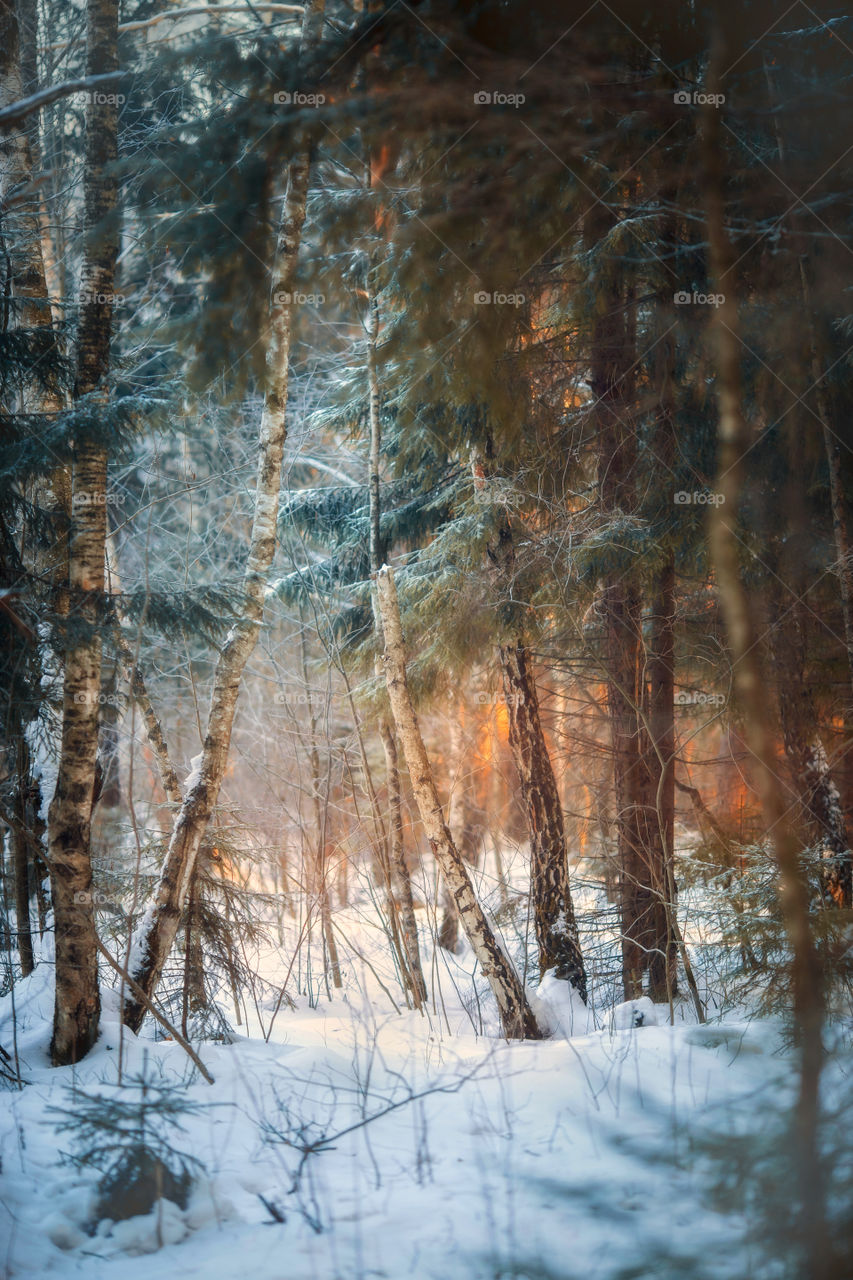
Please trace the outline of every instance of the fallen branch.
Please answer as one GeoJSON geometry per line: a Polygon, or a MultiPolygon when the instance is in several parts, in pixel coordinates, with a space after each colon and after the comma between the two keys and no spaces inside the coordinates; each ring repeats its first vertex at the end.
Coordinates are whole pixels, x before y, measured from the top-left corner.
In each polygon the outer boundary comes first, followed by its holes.
{"type": "Polygon", "coordinates": [[[97,948],[101,955],[105,958],[116,973],[120,975],[130,987],[136,997],[148,1010],[152,1015],[183,1049],[208,1083],[214,1084],[214,1080],[202,1061],[189,1042],[154,1005],[145,993],[127,972],[111,955],[101,942],[97,939],[97,948]]]}

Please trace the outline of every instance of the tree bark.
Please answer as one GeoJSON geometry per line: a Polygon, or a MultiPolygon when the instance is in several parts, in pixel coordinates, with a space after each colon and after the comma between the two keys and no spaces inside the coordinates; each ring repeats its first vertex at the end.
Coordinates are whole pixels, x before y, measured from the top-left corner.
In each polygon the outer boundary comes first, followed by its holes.
{"type": "Polygon", "coordinates": [[[541,721],[537,691],[527,648],[520,642],[514,645],[502,645],[499,650],[504,693],[509,719],[509,741],[518,775],[531,838],[531,886],[534,922],[538,948],[540,980],[552,968],[556,977],[568,981],[587,1003],[587,982],[570,889],[568,856],[562,807],[541,721]]]}
{"type": "MultiPolygon", "coordinates": [[[[97,1037],[100,1008],[98,984],[98,945],[91,892],[92,878],[90,841],[97,758],[101,661],[100,614],[103,602],[106,531],[106,451],[100,446],[84,441],[78,446],[72,472],[72,528],[69,555],[69,641],[65,654],[62,737],[56,789],[49,811],[49,852],[56,934],[56,1001],[51,1055],[55,1066],[76,1062],[88,1052],[97,1037]]],[[[114,221],[117,197],[117,181],[110,169],[117,157],[117,108],[112,95],[93,95],[87,113],[84,218],[87,236],[82,265],[75,399],[101,391],[109,372],[112,312],[118,244],[114,221]]],[[[117,69],[117,0],[89,0],[87,15],[87,69],[90,75],[117,69]]]]}
{"type": "MultiPolygon", "coordinates": [[[[152,998],[175,938],[201,841],[218,798],[227,762],[240,682],[246,665],[256,645],[263,616],[264,596],[276,545],[276,525],[286,427],[286,413],[292,316],[292,289],[306,206],[310,167],[309,154],[301,154],[291,163],[274,261],[266,364],[267,380],[259,436],[259,458],[255,494],[255,506],[248,557],[243,579],[244,613],[227,638],[217,662],[200,769],[181,804],[152,903],[134,940],[131,968],[134,981],[147,998],[152,998]]],[[[305,6],[302,38],[304,46],[314,42],[322,21],[323,1],[317,0],[305,6]]],[[[132,993],[124,1010],[125,1022],[137,1032],[146,1012],[145,1003],[132,993]]]]}
{"type": "MultiPolygon", "coordinates": [[[[824,989],[822,963],[810,928],[808,887],[798,859],[803,845],[788,817],[789,808],[777,770],[772,726],[767,711],[766,680],[759,663],[756,631],[748,595],[741,577],[736,527],[745,474],[745,462],[752,440],[742,405],[739,332],[734,257],[725,224],[725,177],[719,108],[709,104],[702,111],[703,174],[709,247],[709,286],[724,299],[713,313],[718,414],[718,502],[710,509],[710,550],[733,663],[734,684],[744,715],[745,732],[754,763],[753,773],[779,870],[780,898],[793,955],[792,972],[795,1022],[801,1057],[800,1083],[795,1112],[796,1155],[795,1166],[801,1201],[801,1226],[808,1280],[824,1280],[830,1269],[830,1239],[825,1220],[822,1171],[818,1148],[819,1090],[823,1058],[824,989]]],[[[724,19],[718,12],[706,86],[708,104],[717,102],[727,58],[723,41],[724,19]]]]}
{"type": "Polygon", "coordinates": [[[385,649],[383,661],[390,703],[405,756],[420,816],[436,861],[453,894],[461,922],[497,1002],[504,1034],[509,1038],[539,1038],[540,1032],[518,976],[496,939],[475,894],[464,862],[453,842],[444,819],[430,763],[425,748],[407,684],[404,642],[394,579],[390,568],[385,566],[376,577],[376,593],[383,626],[385,649]]]}

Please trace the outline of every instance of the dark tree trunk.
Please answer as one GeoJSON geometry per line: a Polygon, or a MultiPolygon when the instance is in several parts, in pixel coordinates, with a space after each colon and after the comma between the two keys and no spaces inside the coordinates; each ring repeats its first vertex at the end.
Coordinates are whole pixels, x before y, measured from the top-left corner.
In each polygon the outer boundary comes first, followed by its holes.
{"type": "Polygon", "coordinates": [[[812,844],[820,847],[825,860],[824,887],[830,898],[839,907],[849,907],[851,898],[851,864],[846,821],[841,797],[832,777],[825,749],[815,729],[815,702],[807,680],[806,663],[806,624],[803,609],[798,605],[785,609],[779,602],[774,609],[779,619],[769,632],[769,647],[777,679],[778,701],[783,742],[796,793],[800,798],[803,820],[812,844]]]}
{"type": "MultiPolygon", "coordinates": [[[[630,569],[616,570],[604,581],[600,601],[604,635],[603,647],[612,748],[622,926],[623,986],[626,1000],[640,995],[650,952],[655,943],[655,897],[652,885],[653,858],[648,841],[657,824],[657,814],[648,812],[654,800],[648,762],[644,756],[641,718],[643,705],[641,607],[639,592],[630,569]]],[[[604,511],[616,522],[633,511],[637,442],[631,419],[633,413],[631,372],[635,349],[633,302],[624,280],[622,268],[599,251],[598,272],[600,278],[592,327],[589,380],[593,398],[591,413],[597,436],[600,500],[604,511]]],[[[586,216],[585,239],[590,250],[600,245],[613,223],[609,211],[599,203],[586,216]]]]}
{"type": "MultiPolygon", "coordinates": [[[[726,231],[726,178],[720,109],[708,104],[702,112],[702,160],[709,247],[709,286],[724,299],[713,315],[718,415],[717,491],[725,500],[710,509],[710,550],[732,658],[735,687],[742,709],[755,780],[779,869],[780,896],[791,949],[795,1025],[801,1053],[799,1089],[795,1110],[796,1169],[801,1207],[800,1226],[809,1280],[822,1280],[830,1274],[831,1239],[826,1220],[822,1165],[818,1145],[825,1003],[823,963],[811,930],[808,886],[800,865],[801,840],[790,818],[790,805],[780,783],[774,747],[774,735],[765,700],[766,675],[761,666],[751,603],[741,576],[739,540],[736,528],[748,458],[753,440],[743,409],[740,362],[743,356],[740,342],[734,252],[726,231]]],[[[718,101],[729,56],[724,44],[725,16],[718,13],[705,87],[709,104],[718,101]]]]}
{"type": "Polygon", "coordinates": [[[676,992],[678,946],[675,934],[675,911],[676,885],[674,868],[675,750],[674,705],[674,564],[671,555],[660,573],[651,611],[649,650],[646,663],[646,674],[648,685],[648,732],[650,741],[647,756],[654,810],[651,835],[654,943],[649,955],[649,994],[654,1001],[669,1000],[676,992]]]}
{"type": "Polygon", "coordinates": [[[504,693],[509,717],[509,740],[518,775],[531,838],[531,886],[533,913],[538,949],[540,977],[553,968],[556,977],[568,981],[586,1002],[587,982],[570,890],[568,856],[562,807],[541,721],[537,691],[527,648],[520,644],[499,648],[504,693]]]}

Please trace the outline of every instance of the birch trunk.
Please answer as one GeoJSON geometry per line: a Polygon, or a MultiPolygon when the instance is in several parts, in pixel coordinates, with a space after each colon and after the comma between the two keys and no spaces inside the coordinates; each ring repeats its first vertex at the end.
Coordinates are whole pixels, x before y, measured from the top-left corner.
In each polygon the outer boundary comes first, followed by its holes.
{"type": "MultiPolygon", "coordinates": [[[[276,526],[286,428],[286,417],[292,314],[292,289],[306,207],[310,166],[309,156],[304,153],[291,162],[274,260],[266,363],[267,382],[259,432],[259,456],[255,494],[255,508],[243,584],[244,613],[227,638],[217,662],[200,767],[178,813],[152,903],[134,939],[131,963],[133,980],[149,1000],[153,996],[180,925],[180,919],[203,836],[218,799],[227,761],[241,677],[257,642],[263,616],[264,596],[276,545],[276,526]]],[[[314,42],[322,22],[323,2],[318,0],[305,6],[302,34],[303,46],[314,42]]],[[[146,1011],[145,1003],[134,994],[126,1002],[124,1016],[126,1024],[138,1032],[146,1011]]]]}
{"type": "MultiPolygon", "coordinates": [[[[402,804],[397,744],[394,729],[382,710],[379,717],[379,732],[385,760],[390,822],[390,843],[384,854],[383,872],[387,878],[387,904],[393,943],[397,951],[404,982],[415,1008],[421,1008],[427,998],[427,990],[422,968],[410,875],[404,850],[402,804]]],[[[370,438],[369,473],[369,505],[370,509],[369,562],[371,574],[378,572],[384,555],[381,536],[380,465],[381,439],[380,390],[377,363],[377,347],[379,327],[378,302],[371,282],[368,287],[367,371],[368,375],[370,438]]],[[[381,619],[374,609],[374,623],[378,648],[382,630],[381,619]]],[[[376,652],[376,675],[382,676],[381,660],[376,652]]]]}
{"type": "Polygon", "coordinates": [[[474,892],[464,861],[455,846],[446,825],[432,772],[407,684],[404,642],[395,585],[391,570],[386,565],[375,578],[376,591],[385,639],[384,666],[389,699],[408,768],[422,823],[437,863],[453,894],[460,920],[497,1002],[504,1034],[509,1038],[539,1038],[540,1033],[518,976],[496,939],[474,892]]]}
{"type": "Polygon", "coordinates": [[[499,648],[504,693],[509,719],[509,740],[519,780],[531,838],[531,888],[535,929],[538,947],[540,978],[553,968],[556,977],[568,981],[586,1003],[587,981],[570,890],[568,856],[562,807],[541,721],[537,691],[526,646],[519,644],[499,648]]]}
{"type": "MultiPolygon", "coordinates": [[[[824,987],[821,960],[810,928],[808,887],[798,861],[802,844],[788,817],[789,808],[777,770],[772,726],[768,715],[767,682],[760,667],[756,631],[748,595],[741,577],[736,524],[752,436],[742,408],[739,330],[734,257],[725,224],[725,180],[719,108],[709,106],[703,109],[702,130],[704,190],[709,246],[709,287],[725,299],[714,311],[712,324],[716,346],[716,392],[718,408],[718,493],[725,499],[710,510],[710,550],[733,663],[734,685],[744,714],[745,734],[754,762],[753,772],[779,869],[780,897],[793,955],[794,1015],[801,1056],[800,1085],[795,1111],[796,1167],[802,1210],[801,1228],[809,1280],[822,1280],[829,1273],[829,1238],[825,1221],[821,1163],[818,1154],[819,1089],[823,1058],[824,987]]],[[[727,60],[722,34],[724,19],[718,16],[707,79],[707,94],[718,94],[727,60]]]]}
{"type": "MultiPolygon", "coordinates": [[[[100,1011],[98,983],[98,945],[91,894],[92,876],[90,843],[98,742],[101,647],[98,616],[105,584],[107,454],[101,446],[84,441],[78,446],[72,469],[72,521],[69,554],[69,592],[68,643],[65,654],[62,733],[56,790],[49,809],[48,840],[55,923],[56,989],[52,1058],[55,1066],[76,1062],[92,1047],[97,1036],[100,1011]]],[[[101,390],[108,375],[118,241],[113,222],[118,188],[110,168],[117,156],[117,109],[110,95],[93,95],[87,110],[86,165],[84,188],[86,240],[82,265],[75,399],[101,390]]],[[[87,12],[87,70],[91,75],[117,68],[117,0],[90,0],[87,12]]]]}

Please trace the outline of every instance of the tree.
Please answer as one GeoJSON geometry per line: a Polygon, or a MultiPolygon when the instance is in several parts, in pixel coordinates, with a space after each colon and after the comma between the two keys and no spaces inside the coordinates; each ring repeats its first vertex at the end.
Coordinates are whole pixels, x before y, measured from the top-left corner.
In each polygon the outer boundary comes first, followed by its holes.
{"type": "MultiPolygon", "coordinates": [[[[62,739],[56,789],[49,811],[48,838],[56,937],[56,995],[52,1058],[57,1066],[77,1061],[87,1053],[97,1037],[100,1007],[96,929],[92,902],[91,819],[94,801],[101,684],[101,612],[103,605],[106,534],[107,449],[95,442],[80,441],[76,448],[72,476],[72,527],[69,551],[69,638],[64,654],[62,739]]],[[[114,95],[92,93],[87,115],[85,187],[85,224],[87,239],[81,273],[81,302],[77,338],[76,399],[106,403],[118,239],[115,220],[117,184],[113,168],[117,152],[117,106],[114,95]]],[[[117,69],[118,7],[115,0],[90,0],[87,11],[87,68],[92,75],[117,69]]]]}
{"type": "Polygon", "coordinates": [[[385,642],[384,663],[389,699],[408,768],[421,819],[434,855],[455,901],[459,918],[496,999],[504,1033],[509,1038],[538,1039],[539,1031],[519,978],[497,940],[476,898],[466,867],[448,831],[408,687],[404,643],[393,572],[386,566],[376,577],[376,588],[385,642]]]}
{"type": "MultiPolygon", "coordinates": [[[[272,274],[266,367],[267,377],[259,435],[259,451],[253,521],[244,575],[242,616],[230,633],[217,663],[203,751],[197,775],[189,786],[178,814],[152,904],[134,943],[132,977],[147,997],[153,995],[175,937],[201,843],[218,796],[226,766],[241,676],[256,644],[263,616],[265,590],[276,546],[276,525],[285,435],[294,280],[308,192],[311,156],[302,152],[289,165],[272,274]]],[[[319,36],[323,15],[323,0],[314,0],[305,5],[302,33],[302,48],[310,48],[319,36]]],[[[131,1029],[138,1030],[145,1015],[145,1005],[133,996],[127,1001],[124,1017],[131,1029]]]]}

